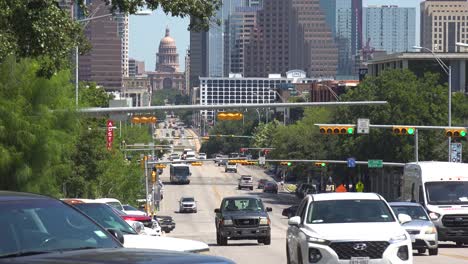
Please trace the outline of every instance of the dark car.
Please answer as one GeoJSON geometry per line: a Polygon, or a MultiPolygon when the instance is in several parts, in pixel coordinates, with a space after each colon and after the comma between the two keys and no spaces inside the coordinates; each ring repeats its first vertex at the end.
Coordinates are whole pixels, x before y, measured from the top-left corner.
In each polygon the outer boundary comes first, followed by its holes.
{"type": "Polygon", "coordinates": [[[271,212],[273,210],[268,207],[265,208],[261,199],[250,196],[236,196],[232,197],[227,197],[222,200],[220,208],[214,210],[216,214],[215,221],[216,226],[217,242],[218,245],[227,245],[228,240],[235,240],[254,239],[261,243],[267,245],[271,244],[271,234],[270,219],[267,212],[271,212]]]}
{"type": "Polygon", "coordinates": [[[159,222],[159,223],[161,227],[162,231],[166,232],[164,233],[169,233],[173,230],[175,229],[176,224],[171,216],[165,216],[157,215],[153,217],[159,222]]]}
{"type": "Polygon", "coordinates": [[[258,182],[258,184],[257,188],[259,189],[263,189],[265,184],[268,180],[266,179],[260,179],[258,182]]]}
{"type": "Polygon", "coordinates": [[[278,184],[276,182],[272,181],[269,181],[265,183],[263,190],[263,192],[278,193],[278,184]]]}
{"type": "Polygon", "coordinates": [[[105,229],[74,207],[56,199],[34,194],[4,191],[0,191],[0,262],[17,263],[90,263],[97,264],[104,263],[199,263],[234,263],[224,258],[196,254],[157,250],[127,249],[122,247],[123,235],[118,229],[105,229]]]}
{"type": "Polygon", "coordinates": [[[290,218],[293,216],[295,216],[296,212],[298,208],[298,205],[294,205],[292,206],[291,206],[287,208],[283,209],[282,214],[282,215],[287,217],[290,218]]]}

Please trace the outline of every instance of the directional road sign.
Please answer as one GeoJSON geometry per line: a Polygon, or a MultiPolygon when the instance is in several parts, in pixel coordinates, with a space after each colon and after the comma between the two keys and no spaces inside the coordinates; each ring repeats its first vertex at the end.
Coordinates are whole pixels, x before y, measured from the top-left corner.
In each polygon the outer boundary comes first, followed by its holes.
{"type": "Polygon", "coordinates": [[[381,160],[368,160],[368,168],[382,168],[383,166],[383,161],[381,160]]]}

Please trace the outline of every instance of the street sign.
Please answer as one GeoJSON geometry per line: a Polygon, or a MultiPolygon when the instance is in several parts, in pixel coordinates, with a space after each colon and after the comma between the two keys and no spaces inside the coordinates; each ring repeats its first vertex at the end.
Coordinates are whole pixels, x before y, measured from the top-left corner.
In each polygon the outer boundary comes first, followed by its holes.
{"type": "Polygon", "coordinates": [[[347,165],[349,168],[353,168],[356,167],[356,162],[355,158],[348,158],[347,161],[347,165]]]}
{"type": "Polygon", "coordinates": [[[259,165],[265,165],[265,158],[266,157],[263,156],[259,157],[259,161],[258,159],[259,165]]]}
{"type": "Polygon", "coordinates": [[[107,143],[107,148],[109,151],[112,147],[113,137],[113,127],[114,125],[112,120],[108,120],[107,123],[106,135],[107,143]]]}
{"type": "Polygon", "coordinates": [[[359,118],[357,121],[357,133],[360,134],[369,134],[369,125],[370,121],[369,119],[359,118]]]}
{"type": "Polygon", "coordinates": [[[460,143],[451,143],[451,149],[450,154],[451,158],[451,162],[456,162],[461,163],[462,161],[462,144],[460,143]]]}
{"type": "Polygon", "coordinates": [[[368,160],[368,168],[382,168],[383,166],[383,161],[381,160],[368,160]]]}

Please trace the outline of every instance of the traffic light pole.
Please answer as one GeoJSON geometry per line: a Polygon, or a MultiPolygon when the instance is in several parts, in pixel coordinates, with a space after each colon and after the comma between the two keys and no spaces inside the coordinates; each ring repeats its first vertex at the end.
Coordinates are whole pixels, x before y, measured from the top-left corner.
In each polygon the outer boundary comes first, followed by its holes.
{"type": "Polygon", "coordinates": [[[419,158],[418,147],[419,143],[418,145],[418,129],[415,129],[414,140],[415,138],[415,161],[418,162],[419,162],[419,158]]]}

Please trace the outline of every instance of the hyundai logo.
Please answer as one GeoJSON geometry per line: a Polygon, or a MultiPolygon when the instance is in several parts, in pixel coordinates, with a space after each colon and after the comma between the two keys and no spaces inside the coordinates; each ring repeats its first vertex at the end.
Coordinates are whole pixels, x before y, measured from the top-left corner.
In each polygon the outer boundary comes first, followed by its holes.
{"type": "Polygon", "coordinates": [[[463,218],[462,217],[458,217],[453,220],[456,222],[463,222],[463,218]]]}
{"type": "Polygon", "coordinates": [[[362,251],[367,249],[367,244],[365,243],[357,243],[353,245],[353,249],[356,250],[362,251]]]}

